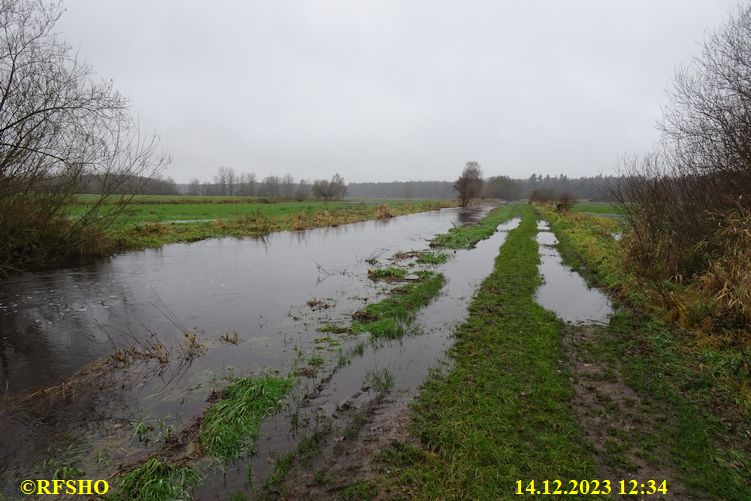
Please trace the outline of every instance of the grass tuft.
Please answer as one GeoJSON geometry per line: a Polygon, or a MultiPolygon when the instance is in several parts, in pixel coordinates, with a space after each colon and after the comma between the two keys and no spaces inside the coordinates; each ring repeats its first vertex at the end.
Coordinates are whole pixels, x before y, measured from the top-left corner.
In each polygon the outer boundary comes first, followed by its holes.
{"type": "Polygon", "coordinates": [[[190,498],[190,489],[199,483],[200,477],[192,467],[179,467],[168,464],[157,458],[151,458],[138,468],[122,476],[117,485],[117,491],[107,497],[116,501],[124,500],[141,501],[170,501],[190,498]]]}
{"type": "Polygon", "coordinates": [[[377,268],[368,270],[368,277],[372,280],[398,280],[403,279],[407,276],[407,271],[403,269],[394,267],[388,267],[386,268],[377,268]]]}
{"type": "Polygon", "coordinates": [[[199,439],[206,452],[218,458],[226,460],[239,457],[251,451],[257,437],[260,425],[264,418],[278,410],[282,399],[292,386],[293,381],[290,377],[282,378],[271,376],[264,376],[256,378],[251,377],[234,380],[225,390],[222,398],[213,404],[204,417],[199,439]]]}

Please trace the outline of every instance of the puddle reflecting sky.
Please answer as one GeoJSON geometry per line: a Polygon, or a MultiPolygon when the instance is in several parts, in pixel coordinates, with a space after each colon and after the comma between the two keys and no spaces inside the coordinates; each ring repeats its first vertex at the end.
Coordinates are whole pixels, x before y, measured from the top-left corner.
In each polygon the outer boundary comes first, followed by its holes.
{"type": "Polygon", "coordinates": [[[541,260],[540,269],[544,282],[538,290],[536,296],[537,302],[547,309],[552,311],[560,318],[566,321],[575,323],[590,322],[606,322],[612,311],[612,306],[608,297],[597,289],[589,288],[584,280],[579,274],[563,264],[561,256],[555,247],[557,240],[554,234],[550,231],[546,222],[540,221],[538,225],[538,231],[537,238],[541,260]]]}

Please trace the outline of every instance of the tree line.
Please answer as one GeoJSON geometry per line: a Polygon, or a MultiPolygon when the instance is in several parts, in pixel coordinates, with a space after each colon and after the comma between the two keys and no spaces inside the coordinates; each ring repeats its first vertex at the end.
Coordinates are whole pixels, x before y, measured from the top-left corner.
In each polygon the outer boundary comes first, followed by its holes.
{"type": "Polygon", "coordinates": [[[232,168],[220,167],[212,182],[202,182],[197,178],[192,179],[187,185],[174,187],[179,191],[187,195],[200,196],[242,196],[295,199],[300,201],[312,198],[328,200],[342,200],[347,193],[347,185],[343,177],[337,173],[330,180],[322,179],[311,181],[303,179],[297,181],[289,174],[282,176],[269,176],[259,179],[255,173],[238,173],[232,168]]]}

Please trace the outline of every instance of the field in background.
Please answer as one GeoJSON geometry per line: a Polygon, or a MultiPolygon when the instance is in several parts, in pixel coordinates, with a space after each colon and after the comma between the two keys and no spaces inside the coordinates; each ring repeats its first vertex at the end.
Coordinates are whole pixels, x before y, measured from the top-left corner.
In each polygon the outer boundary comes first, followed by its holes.
{"type": "MultiPolygon", "coordinates": [[[[362,209],[364,205],[386,204],[394,208],[409,205],[431,204],[435,201],[368,199],[348,200],[334,202],[277,200],[258,197],[184,196],[136,195],[116,221],[114,228],[126,228],[148,223],[194,222],[234,219],[249,216],[270,219],[292,216],[296,214],[312,214],[319,211],[338,211],[342,209],[355,208],[362,209]]],[[[91,205],[98,200],[98,195],[77,195],[75,203],[69,205],[70,217],[74,219],[88,211],[91,205]]],[[[111,207],[105,202],[104,211],[111,207]]],[[[118,199],[113,197],[111,202],[116,203],[118,199]]]]}

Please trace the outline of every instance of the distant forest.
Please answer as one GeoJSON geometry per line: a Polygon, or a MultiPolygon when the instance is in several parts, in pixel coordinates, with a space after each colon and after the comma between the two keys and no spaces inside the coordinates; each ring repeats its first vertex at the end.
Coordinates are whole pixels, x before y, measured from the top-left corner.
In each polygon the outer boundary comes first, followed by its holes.
{"type": "MultiPolygon", "coordinates": [[[[257,180],[254,175],[240,175],[227,181],[221,176],[208,184],[194,180],[189,184],[180,184],[169,178],[138,179],[133,181],[134,189],[142,194],[165,195],[222,195],[276,197],[303,199],[317,196],[320,192],[315,185],[326,181],[307,182],[303,180],[297,181],[288,175],[281,178],[273,176],[257,180]]],[[[528,199],[535,193],[542,200],[559,194],[567,193],[578,199],[607,200],[617,178],[612,176],[570,178],[564,175],[552,176],[533,175],[526,179],[514,179],[504,176],[495,176],[485,179],[482,197],[511,200],[528,199]]],[[[451,199],[457,196],[453,181],[399,181],[391,182],[346,183],[346,196],[350,198],[382,198],[451,199]]],[[[101,193],[102,183],[95,177],[83,177],[79,193],[101,193]]]]}
{"type": "MultiPolygon", "coordinates": [[[[497,198],[509,200],[527,199],[531,197],[533,192],[555,194],[567,193],[579,199],[600,200],[607,200],[617,178],[612,176],[602,176],[575,178],[570,178],[564,175],[554,176],[533,175],[526,179],[514,179],[504,176],[495,176],[485,179],[482,196],[486,198],[497,198]]],[[[453,181],[409,181],[407,182],[382,182],[348,183],[347,196],[357,198],[400,198],[445,199],[457,197],[453,181]]]]}

